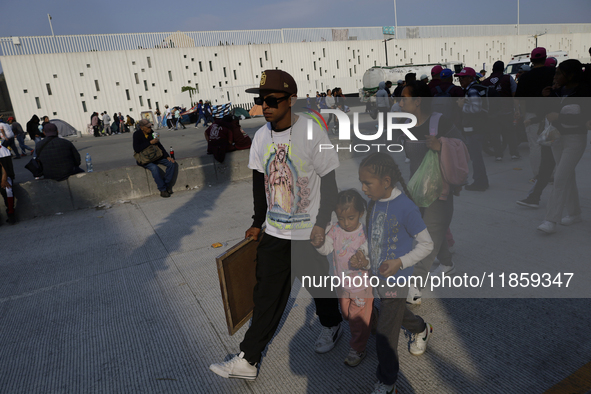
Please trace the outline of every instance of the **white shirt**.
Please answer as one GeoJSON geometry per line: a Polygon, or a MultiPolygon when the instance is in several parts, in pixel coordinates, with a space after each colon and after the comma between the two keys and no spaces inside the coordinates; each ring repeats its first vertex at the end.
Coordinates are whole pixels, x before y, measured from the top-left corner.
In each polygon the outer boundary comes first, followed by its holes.
{"type": "MultiPolygon", "coordinates": [[[[13,138],[14,136],[11,125],[10,125],[6,123],[0,123],[0,129],[2,129],[3,130],[6,137],[7,138],[13,138]]],[[[2,135],[2,139],[4,139],[4,134],[3,136],[1,132],[0,135],[2,135]]]]}
{"type": "Polygon", "coordinates": [[[308,140],[308,119],[301,116],[291,128],[281,132],[272,132],[270,123],[266,124],[257,131],[252,142],[248,167],[265,174],[265,190],[267,197],[266,233],[278,238],[296,240],[309,240],[320,206],[320,178],[339,167],[338,155],[334,149],[324,149],[320,152],[320,144],[330,144],[327,133],[312,121],[312,140],[308,140]],[[291,131],[291,148],[290,145],[290,129],[291,131]]]}

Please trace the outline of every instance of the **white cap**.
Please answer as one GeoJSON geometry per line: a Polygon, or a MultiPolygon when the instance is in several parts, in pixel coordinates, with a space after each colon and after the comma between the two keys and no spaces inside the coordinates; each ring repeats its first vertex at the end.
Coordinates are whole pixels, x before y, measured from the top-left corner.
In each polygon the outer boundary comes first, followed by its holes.
{"type": "Polygon", "coordinates": [[[426,74],[422,74],[420,78],[420,80],[428,79],[428,76],[426,74]]]}

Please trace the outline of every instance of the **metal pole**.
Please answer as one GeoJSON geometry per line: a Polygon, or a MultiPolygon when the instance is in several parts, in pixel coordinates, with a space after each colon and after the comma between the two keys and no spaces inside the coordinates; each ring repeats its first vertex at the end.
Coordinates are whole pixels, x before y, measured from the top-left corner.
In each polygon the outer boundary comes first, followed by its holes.
{"type": "Polygon", "coordinates": [[[519,0],[517,0],[517,35],[519,35],[519,0]]]}
{"type": "Polygon", "coordinates": [[[394,0],[394,4],[395,18],[395,36],[396,40],[398,38],[397,33],[397,13],[396,0],[394,0]]]}
{"type": "Polygon", "coordinates": [[[52,34],[53,37],[54,35],[54,33],[51,20],[53,19],[51,18],[50,14],[47,14],[51,30],[52,34]]]}
{"type": "Polygon", "coordinates": [[[387,49],[387,40],[384,40],[385,48],[385,52],[386,68],[388,65],[387,49]]]}

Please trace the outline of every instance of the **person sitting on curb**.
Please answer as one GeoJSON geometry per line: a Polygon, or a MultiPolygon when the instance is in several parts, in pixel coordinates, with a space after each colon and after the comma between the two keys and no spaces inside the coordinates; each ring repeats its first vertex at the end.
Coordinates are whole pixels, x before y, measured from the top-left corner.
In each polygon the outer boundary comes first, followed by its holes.
{"type": "Polygon", "coordinates": [[[47,123],[44,127],[44,131],[46,138],[36,144],[35,152],[40,152],[37,156],[43,167],[43,175],[45,179],[53,179],[57,181],[61,181],[66,179],[71,175],[84,172],[80,167],[81,161],[80,155],[73,143],[66,139],[59,138],[57,126],[52,123],[47,123]]]}
{"type": "Polygon", "coordinates": [[[238,150],[250,149],[252,143],[251,138],[244,132],[240,126],[239,119],[233,115],[227,115],[222,118],[216,118],[213,124],[205,130],[204,135],[208,143],[207,154],[213,154],[215,159],[220,162],[224,161],[226,153],[238,150]]]}
{"type": "Polygon", "coordinates": [[[160,192],[161,197],[169,197],[173,193],[171,183],[173,179],[176,165],[174,160],[166,151],[160,142],[158,138],[154,138],[152,129],[152,125],[147,119],[143,119],[138,122],[139,129],[133,133],[133,146],[134,152],[139,153],[151,145],[156,145],[163,153],[159,159],[145,165],[137,164],[151,171],[153,177],[160,192]],[[165,178],[163,180],[158,165],[159,164],[164,165],[166,168],[165,178]]]}

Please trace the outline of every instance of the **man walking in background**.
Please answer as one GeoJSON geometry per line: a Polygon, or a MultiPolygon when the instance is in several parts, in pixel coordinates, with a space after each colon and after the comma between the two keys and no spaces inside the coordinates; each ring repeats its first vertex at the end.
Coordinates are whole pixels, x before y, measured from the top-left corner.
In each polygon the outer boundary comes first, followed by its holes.
{"type": "Polygon", "coordinates": [[[25,143],[25,132],[20,124],[16,120],[14,117],[9,117],[8,122],[11,126],[16,139],[22,152],[20,156],[26,156],[26,152],[27,150],[33,153],[34,149],[28,147],[25,143]]]}

